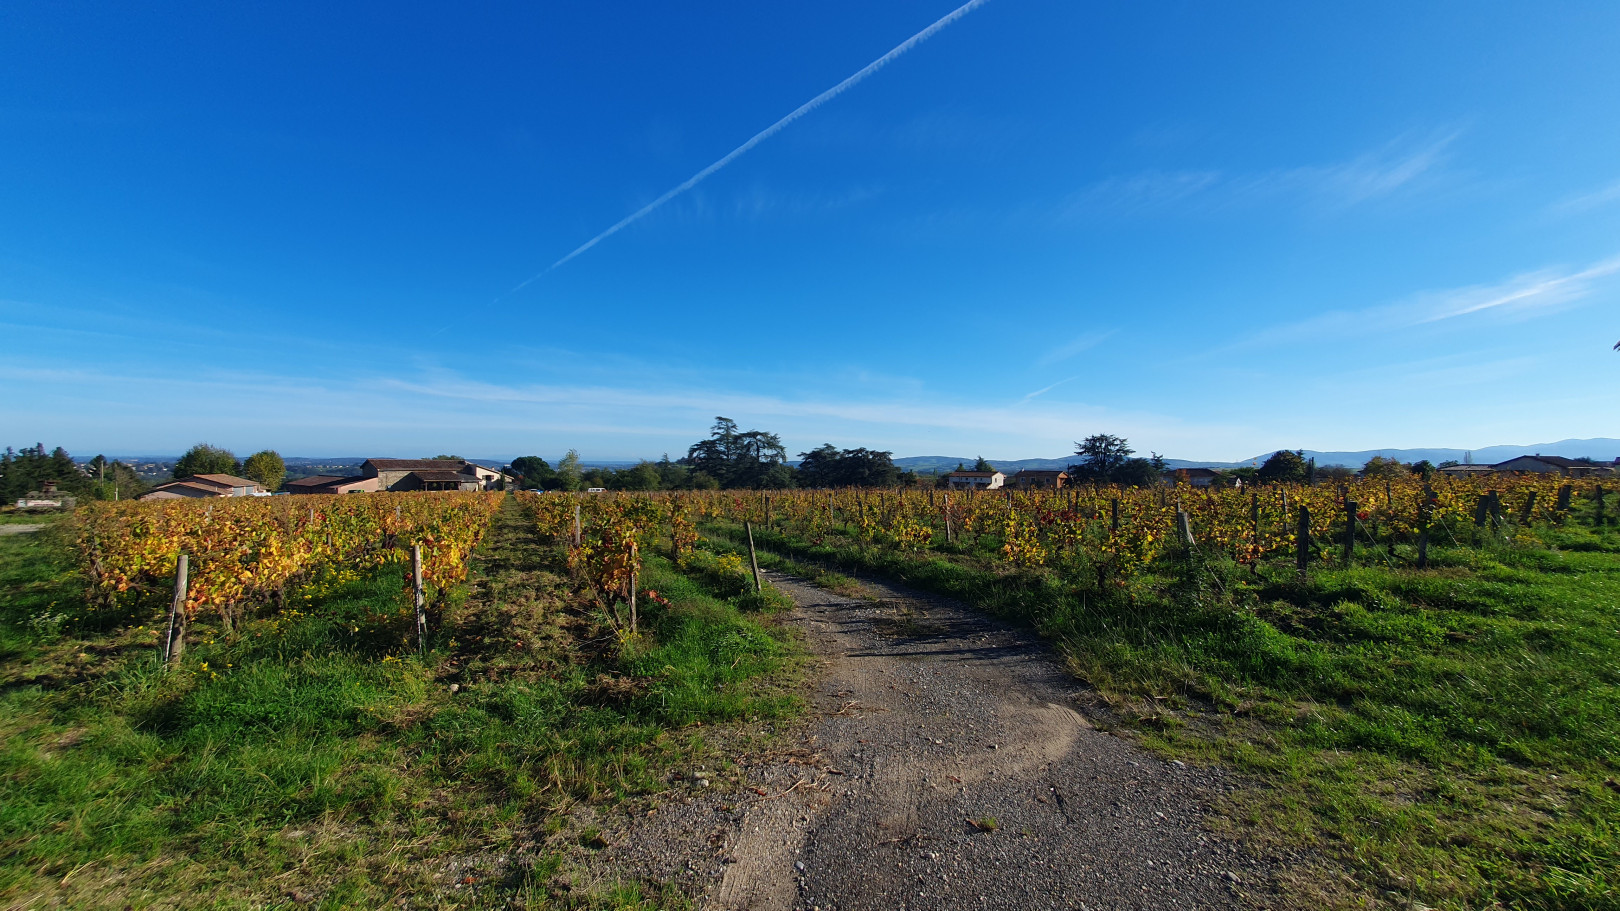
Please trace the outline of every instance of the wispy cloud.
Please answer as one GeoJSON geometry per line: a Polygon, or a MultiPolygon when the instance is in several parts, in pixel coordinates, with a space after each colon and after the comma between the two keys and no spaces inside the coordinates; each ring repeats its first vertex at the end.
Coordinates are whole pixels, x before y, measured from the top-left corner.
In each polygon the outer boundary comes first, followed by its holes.
{"type": "Polygon", "coordinates": [[[1115,334],[1117,330],[1096,330],[1084,333],[1042,355],[1036,362],[1038,366],[1047,366],[1067,360],[1099,345],[1115,334]]]}
{"type": "Polygon", "coordinates": [[[1017,404],[1024,404],[1060,386],[1079,378],[1079,376],[1071,376],[1029,393],[1022,397],[1017,404]]]}
{"type": "Polygon", "coordinates": [[[112,439],[147,452],[175,451],[203,437],[237,447],[321,448],[327,454],[411,453],[451,445],[464,454],[506,457],[578,444],[592,458],[634,457],[678,449],[701,437],[716,414],[780,432],[792,449],[835,440],[893,449],[906,454],[973,451],[1063,452],[1080,428],[1102,426],[1156,448],[1183,451],[1244,448],[1245,429],[1213,422],[1189,422],[1153,413],[1029,397],[1016,410],[1003,403],[966,401],[934,393],[875,398],[795,397],[693,384],[629,386],[489,382],[441,369],[396,376],[333,377],[319,381],[262,373],[219,371],[179,373],[0,363],[0,381],[12,388],[42,391],[0,403],[0,424],[28,427],[71,446],[94,426],[97,447],[112,439]],[[176,416],[174,401],[188,402],[188,416],[176,416]],[[65,409],[76,415],[70,422],[56,421],[65,409]]]}
{"type": "Polygon", "coordinates": [[[573,259],[687,191],[774,135],[861,82],[948,26],[985,4],[990,0],[969,0],[850,76],[800,106],[702,170],[584,243],[545,269],[516,286],[506,294],[512,294],[573,259]]]}
{"type": "Polygon", "coordinates": [[[1571,273],[1548,269],[1516,276],[1502,283],[1453,290],[1419,299],[1417,310],[1428,310],[1427,314],[1413,321],[1413,325],[1441,321],[1490,310],[1517,312],[1546,309],[1581,299],[1591,292],[1595,280],[1620,272],[1620,255],[1571,273]]]}
{"type": "Polygon", "coordinates": [[[1554,204],[1551,208],[1551,213],[1559,215],[1570,215],[1577,214],[1620,202],[1620,179],[1601,188],[1569,197],[1554,204]]]}
{"type": "Polygon", "coordinates": [[[1399,302],[1355,310],[1330,311],[1309,319],[1267,329],[1218,351],[1316,340],[1334,337],[1354,337],[1438,323],[1486,313],[1522,318],[1576,303],[1594,293],[1602,279],[1620,272],[1620,254],[1579,269],[1549,268],[1519,274],[1498,282],[1419,293],[1399,302]]]}
{"type": "Polygon", "coordinates": [[[1060,215],[1071,219],[1099,215],[1148,215],[1171,210],[1215,211],[1244,206],[1283,202],[1334,211],[1393,196],[1436,174],[1446,160],[1448,150],[1459,134],[1453,130],[1417,141],[1407,138],[1398,139],[1347,161],[1246,173],[1210,169],[1156,170],[1107,178],[1080,191],[1065,204],[1060,215]]]}

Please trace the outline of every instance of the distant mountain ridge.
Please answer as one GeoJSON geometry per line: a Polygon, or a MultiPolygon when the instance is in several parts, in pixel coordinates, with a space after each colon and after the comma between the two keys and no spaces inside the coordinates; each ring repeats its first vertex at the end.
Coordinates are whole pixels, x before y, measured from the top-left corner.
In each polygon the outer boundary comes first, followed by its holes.
{"type": "MultiPolygon", "coordinates": [[[[1607,463],[1620,456],[1620,439],[1594,438],[1590,439],[1569,439],[1548,443],[1517,445],[1497,445],[1474,450],[1448,448],[1376,449],[1357,451],[1333,451],[1303,450],[1304,457],[1316,459],[1318,465],[1343,465],[1357,470],[1376,455],[1406,462],[1428,460],[1435,464],[1450,460],[1463,461],[1469,455],[1475,464],[1491,464],[1523,455],[1555,455],[1570,458],[1590,458],[1607,463]]],[[[898,467],[923,473],[952,471],[960,464],[970,469],[978,457],[914,456],[894,459],[898,467]]],[[[987,460],[999,470],[1010,475],[1019,470],[1060,470],[1078,461],[1076,456],[1053,459],[987,460]]],[[[1174,469],[1199,467],[1230,468],[1261,464],[1274,453],[1269,451],[1247,460],[1232,462],[1201,460],[1165,459],[1167,467],[1174,469]]]]}

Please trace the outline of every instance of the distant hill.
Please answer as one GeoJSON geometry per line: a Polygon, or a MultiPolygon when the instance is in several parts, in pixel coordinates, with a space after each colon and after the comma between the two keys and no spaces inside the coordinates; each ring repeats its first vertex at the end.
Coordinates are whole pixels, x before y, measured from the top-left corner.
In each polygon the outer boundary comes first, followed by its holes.
{"type": "MultiPolygon", "coordinates": [[[[1339,464],[1358,469],[1374,456],[1383,456],[1405,462],[1428,460],[1435,464],[1449,460],[1464,461],[1469,454],[1475,464],[1492,464],[1519,456],[1537,454],[1562,456],[1568,458],[1590,458],[1607,463],[1620,456],[1620,439],[1596,438],[1592,439],[1568,439],[1555,442],[1520,445],[1498,445],[1472,450],[1446,448],[1388,449],[1357,451],[1325,451],[1303,450],[1307,458],[1314,457],[1319,465],[1339,464]]],[[[1273,453],[1268,452],[1256,457],[1254,462],[1262,462],[1273,453]]]]}
{"type": "MultiPolygon", "coordinates": [[[[1549,443],[1492,446],[1474,450],[1440,448],[1398,449],[1393,448],[1358,451],[1329,451],[1303,450],[1306,458],[1315,458],[1319,465],[1343,465],[1358,469],[1374,456],[1383,456],[1405,462],[1428,460],[1435,464],[1449,460],[1463,461],[1470,452],[1474,464],[1490,464],[1523,455],[1538,454],[1578,458],[1585,457],[1607,462],[1620,456],[1620,439],[1595,438],[1591,439],[1570,439],[1549,443]]],[[[970,469],[977,457],[918,456],[894,459],[896,466],[921,473],[942,473],[954,470],[959,463],[970,469]]],[[[987,460],[999,470],[1010,475],[1019,470],[1061,470],[1079,460],[1073,456],[1054,459],[987,460]]],[[[1165,459],[1167,467],[1174,469],[1195,467],[1228,468],[1261,464],[1274,453],[1269,451],[1247,460],[1232,462],[1201,460],[1165,459]]]]}

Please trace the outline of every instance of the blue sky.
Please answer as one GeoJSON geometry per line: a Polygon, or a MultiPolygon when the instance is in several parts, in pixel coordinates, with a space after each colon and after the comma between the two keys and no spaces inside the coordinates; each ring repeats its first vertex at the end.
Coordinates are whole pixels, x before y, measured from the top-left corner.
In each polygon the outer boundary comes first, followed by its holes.
{"type": "Polygon", "coordinates": [[[575,447],[589,460],[680,455],[719,414],[780,434],[793,453],[825,442],[917,454],[1059,457],[1081,436],[1107,431],[1174,458],[1237,459],[1268,450],[1483,445],[1618,435],[1620,296],[1620,4],[1130,4],[989,0],[577,257],[547,268],[953,11],[957,3],[413,5],[7,4],[0,18],[0,419],[8,444],[65,444],[73,453],[174,453],[197,441],[301,455],[556,455],[575,447]]]}

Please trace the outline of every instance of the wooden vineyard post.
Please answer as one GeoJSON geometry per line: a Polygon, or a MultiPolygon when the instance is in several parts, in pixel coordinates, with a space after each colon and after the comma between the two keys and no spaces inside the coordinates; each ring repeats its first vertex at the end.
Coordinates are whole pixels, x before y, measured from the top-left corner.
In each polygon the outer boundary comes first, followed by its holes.
{"type": "Polygon", "coordinates": [[[575,501],[573,512],[573,546],[577,548],[582,544],[581,508],[579,503],[575,501]]]}
{"type": "Polygon", "coordinates": [[[174,666],[179,664],[184,653],[185,637],[188,616],[185,605],[188,588],[189,555],[183,552],[178,554],[174,590],[164,652],[165,665],[174,666]]]}
{"type": "Polygon", "coordinates": [[[1518,524],[1523,526],[1528,524],[1532,516],[1537,497],[1537,491],[1531,490],[1528,495],[1519,517],[1518,524]]]}
{"type": "Polygon", "coordinates": [[[751,569],[756,593],[760,593],[762,589],[751,522],[745,519],[745,528],[749,550],[751,569]]]}
{"type": "Polygon", "coordinates": [[[1357,512],[1359,503],[1346,499],[1344,505],[1346,520],[1345,535],[1343,543],[1343,558],[1346,566],[1352,565],[1353,553],[1357,528],[1358,517],[1357,512]]]}
{"type": "Polygon", "coordinates": [[[948,494],[943,508],[944,512],[944,518],[947,542],[949,544],[954,543],[954,536],[950,501],[948,494]]]}
{"type": "Polygon", "coordinates": [[[1308,507],[1299,506],[1298,523],[1296,539],[1297,548],[1296,559],[1298,572],[1303,576],[1307,572],[1310,546],[1310,515],[1308,507]]]}
{"type": "Polygon", "coordinates": [[[1417,569],[1426,569],[1428,559],[1429,527],[1432,516],[1432,508],[1434,500],[1434,493],[1431,487],[1425,485],[1422,492],[1423,499],[1420,505],[1417,569]]]}
{"type": "Polygon", "coordinates": [[[630,591],[629,596],[630,618],[630,630],[632,638],[637,635],[638,627],[637,593],[639,578],[638,544],[632,540],[631,545],[630,591]]]}
{"type": "Polygon", "coordinates": [[[412,546],[411,567],[414,604],[419,647],[419,652],[425,654],[427,650],[427,617],[425,609],[425,594],[423,580],[421,545],[419,543],[412,546]]]}
{"type": "Polygon", "coordinates": [[[1559,513],[1567,513],[1571,510],[1573,493],[1573,486],[1566,484],[1559,488],[1556,508],[1559,513]]]}
{"type": "Polygon", "coordinates": [[[1490,507],[1490,493],[1479,496],[1476,506],[1474,523],[1476,527],[1485,527],[1488,518],[1490,507]]]}
{"type": "Polygon", "coordinates": [[[1185,511],[1178,509],[1176,513],[1176,524],[1178,537],[1187,548],[1191,549],[1195,547],[1195,541],[1191,530],[1188,516],[1185,511]]]}

